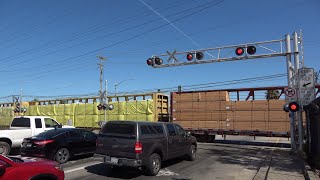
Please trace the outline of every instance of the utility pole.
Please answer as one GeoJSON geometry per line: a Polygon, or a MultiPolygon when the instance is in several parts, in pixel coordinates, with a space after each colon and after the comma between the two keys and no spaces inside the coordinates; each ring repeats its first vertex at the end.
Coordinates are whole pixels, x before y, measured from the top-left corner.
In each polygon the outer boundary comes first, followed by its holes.
{"type": "MultiPolygon", "coordinates": [[[[106,98],[105,103],[108,102],[107,97],[107,79],[105,82],[105,100],[106,98]]],[[[107,121],[106,114],[108,113],[106,112],[107,110],[106,108],[104,111],[104,120],[107,121]]]]}
{"type": "Polygon", "coordinates": [[[21,88],[20,95],[20,105],[19,114],[21,117],[22,109],[22,94],[23,92],[21,88]]]}

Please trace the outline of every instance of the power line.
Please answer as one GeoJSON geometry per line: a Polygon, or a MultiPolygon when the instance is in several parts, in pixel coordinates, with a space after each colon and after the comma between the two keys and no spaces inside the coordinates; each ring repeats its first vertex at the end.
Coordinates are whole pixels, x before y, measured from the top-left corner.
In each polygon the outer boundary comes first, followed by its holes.
{"type": "MultiPolygon", "coordinates": [[[[240,79],[236,80],[224,81],[207,83],[190,85],[182,85],[183,88],[189,88],[193,87],[195,88],[198,86],[210,87],[214,87],[224,85],[238,84],[244,82],[253,82],[257,80],[264,80],[268,79],[285,77],[286,76],[285,72],[284,74],[276,74],[272,75],[264,76],[249,78],[240,79]],[[215,86],[207,86],[209,85],[217,85],[215,86]]],[[[144,92],[153,92],[158,90],[159,89],[160,89],[165,92],[175,91],[177,88],[177,86],[173,87],[161,88],[157,88],[149,89],[139,90],[139,92],[143,91],[144,92]]],[[[125,94],[137,92],[138,91],[134,91],[130,92],[119,92],[125,94]]]]}
{"type": "MultiPolygon", "coordinates": [[[[185,89],[189,90],[193,90],[201,88],[216,87],[227,85],[232,85],[245,83],[261,81],[272,80],[276,78],[282,78],[286,76],[285,72],[282,74],[278,74],[263,76],[254,77],[250,78],[246,78],[234,80],[215,82],[203,83],[199,84],[187,85],[181,86],[185,89]]],[[[146,89],[137,91],[125,92],[121,92],[118,94],[131,94],[145,92],[155,92],[159,89],[163,92],[169,92],[176,91],[177,87],[168,87],[166,88],[160,88],[146,89]]],[[[88,94],[76,95],[66,95],[46,96],[25,95],[24,97],[28,97],[45,98],[64,97],[69,96],[67,97],[84,96],[97,95],[97,93],[86,93],[88,94]]],[[[12,96],[14,95],[12,95],[8,96],[0,97],[0,99],[7,98],[12,96]]]]}
{"type": "MultiPolygon", "coordinates": [[[[41,45],[42,48],[39,48],[42,49],[43,49],[43,47],[48,46],[48,44],[56,42],[60,42],[60,44],[58,44],[44,48],[46,49],[56,46],[60,46],[62,42],[66,42],[68,43],[72,40],[77,40],[75,39],[83,38],[83,35],[87,34],[88,35],[92,34],[95,32],[104,31],[103,27],[101,24],[94,26],[92,30],[96,30],[91,32],[90,32],[91,30],[88,31],[84,33],[73,33],[64,38],[62,41],[57,40],[46,43],[41,45]],[[102,26],[102,28],[100,30],[98,29],[99,25],[102,26]]],[[[136,15],[130,16],[116,21],[112,21],[107,24],[109,26],[115,24],[119,25],[120,22],[124,23],[131,22],[131,20],[139,16],[140,15],[145,15],[146,13],[144,10],[143,12],[136,15]]],[[[40,49],[33,49],[34,50],[29,50],[21,52],[16,55],[7,57],[2,59],[0,59],[0,62],[13,57],[16,56],[18,57],[23,54],[30,54],[30,52],[34,52],[40,49]]],[[[49,53],[36,57],[37,58],[42,57],[45,55],[49,55],[49,54],[61,51],[62,50],[57,50],[59,51],[55,51],[48,54],[49,53]]],[[[63,50],[74,47],[80,45],[82,45],[82,43],[75,45],[62,49],[63,50]]],[[[84,42],[86,43],[95,40],[100,39],[103,37],[98,37],[92,40],[84,42]]],[[[168,6],[170,7],[165,9],[169,9],[176,6],[168,6]]],[[[172,4],[174,4],[173,2],[172,4]]],[[[32,59],[34,59],[33,57],[32,59]]]]}
{"type": "MultiPolygon", "coordinates": [[[[107,46],[91,51],[88,52],[83,54],[62,60],[58,61],[54,63],[47,64],[34,67],[30,68],[21,69],[17,70],[5,71],[0,71],[1,72],[13,72],[20,71],[31,70],[36,68],[40,68],[45,66],[57,64],[57,63],[69,61],[80,57],[94,53],[104,49],[112,47],[118,45],[136,38],[159,29],[165,26],[169,25],[169,23],[165,23],[165,24],[159,26],[148,30],[141,33],[135,35],[131,37],[117,42],[107,46]]],[[[183,16],[172,21],[171,21],[172,23],[175,22],[179,21],[185,18],[201,12],[209,8],[217,5],[223,2],[223,0],[213,3],[211,1],[211,4],[209,5],[202,8],[201,9],[191,13],[183,16]]]]}

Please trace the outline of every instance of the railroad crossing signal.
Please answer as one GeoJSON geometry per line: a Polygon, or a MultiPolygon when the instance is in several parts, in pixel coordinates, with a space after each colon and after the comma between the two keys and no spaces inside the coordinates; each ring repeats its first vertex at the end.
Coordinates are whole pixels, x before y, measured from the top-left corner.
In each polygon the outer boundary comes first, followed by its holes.
{"type": "Polygon", "coordinates": [[[97,106],[98,110],[113,110],[114,107],[111,103],[110,105],[106,104],[100,104],[97,106]]]}
{"type": "Polygon", "coordinates": [[[203,53],[199,51],[200,52],[191,53],[191,52],[187,54],[186,58],[188,61],[192,61],[194,58],[195,55],[196,60],[202,60],[204,56],[204,54],[203,53]]]}
{"type": "Polygon", "coordinates": [[[243,47],[240,47],[236,48],[235,52],[237,56],[242,56],[244,53],[244,48],[243,47]]]}
{"type": "Polygon", "coordinates": [[[300,108],[299,104],[296,102],[293,102],[289,103],[288,107],[291,112],[297,112],[300,108]]]}
{"type": "Polygon", "coordinates": [[[246,47],[237,47],[235,51],[235,52],[237,56],[241,56],[244,55],[245,50],[246,48],[247,54],[252,55],[256,53],[256,47],[251,45],[250,45],[246,47]]]}
{"type": "Polygon", "coordinates": [[[153,57],[148,59],[147,60],[147,64],[150,66],[158,65],[162,65],[163,61],[161,58],[157,57],[153,57]]]}
{"type": "Polygon", "coordinates": [[[191,50],[182,52],[178,52],[175,50],[172,52],[166,51],[166,53],[155,56],[153,56],[147,60],[147,64],[152,67],[155,68],[178,66],[197,64],[211,63],[229,61],[234,61],[251,59],[266,58],[281,56],[285,56],[289,53],[283,51],[283,43],[286,42],[282,39],[276,40],[260,42],[244,44],[226,46],[210,48],[205,49],[191,50]],[[167,62],[160,61],[158,64],[156,61],[157,58],[161,59],[164,55],[168,57],[167,62]],[[230,50],[235,52],[234,56],[230,57],[230,50]],[[182,60],[185,58],[185,61],[182,60]]]}
{"type": "Polygon", "coordinates": [[[178,62],[179,60],[175,57],[176,51],[175,49],[173,52],[174,53],[170,53],[168,50],[167,53],[169,55],[168,62],[172,61],[171,60],[172,58],[174,62],[178,62]]]}

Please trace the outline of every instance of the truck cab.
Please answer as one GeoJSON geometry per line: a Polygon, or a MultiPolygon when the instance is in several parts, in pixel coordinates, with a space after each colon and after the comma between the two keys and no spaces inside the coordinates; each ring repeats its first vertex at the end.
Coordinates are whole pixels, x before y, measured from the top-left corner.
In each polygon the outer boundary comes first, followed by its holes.
{"type": "Polygon", "coordinates": [[[9,154],[11,148],[13,148],[20,147],[22,142],[24,138],[27,138],[33,136],[50,129],[57,128],[69,128],[73,126],[63,126],[54,119],[50,117],[44,116],[16,116],[18,117],[14,117],[10,125],[9,130],[0,130],[0,154],[4,155],[9,154]]]}

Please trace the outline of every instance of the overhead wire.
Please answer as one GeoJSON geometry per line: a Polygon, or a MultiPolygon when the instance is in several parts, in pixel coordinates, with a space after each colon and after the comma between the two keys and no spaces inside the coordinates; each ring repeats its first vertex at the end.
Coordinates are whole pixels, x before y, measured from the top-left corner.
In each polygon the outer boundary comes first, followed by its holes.
{"type": "MultiPolygon", "coordinates": [[[[52,54],[54,54],[56,53],[67,49],[76,47],[87,43],[96,40],[101,40],[101,38],[105,38],[110,36],[113,35],[128,31],[129,31],[136,28],[141,27],[150,23],[152,23],[161,20],[161,18],[159,18],[149,21],[136,25],[135,25],[131,27],[122,29],[122,30],[110,33],[109,34],[97,37],[88,41],[83,42],[73,45],[72,45],[68,47],[44,54],[41,55],[34,58],[29,59],[25,60],[19,64],[15,63],[9,65],[7,65],[11,67],[20,65],[27,62],[31,62],[35,59],[52,54]]],[[[168,16],[169,17],[184,13],[190,11],[188,10],[193,10],[196,8],[204,6],[211,3],[205,3],[207,4],[203,4],[196,7],[190,8],[189,9],[178,12],[175,13],[168,16]]]]}
{"type": "MultiPolygon", "coordinates": [[[[72,33],[63,38],[63,40],[56,40],[45,43],[39,46],[41,48],[28,50],[18,53],[15,55],[0,59],[0,62],[13,57],[17,57],[21,58],[21,55],[24,54],[28,54],[28,55],[33,52],[37,52],[40,50],[51,48],[56,46],[60,46],[61,44],[65,42],[70,43],[70,41],[73,41],[77,39],[85,37],[83,36],[86,35],[90,35],[97,32],[105,31],[105,28],[103,27],[113,25],[115,24],[118,25],[122,23],[124,24],[128,22],[131,22],[132,20],[133,19],[140,16],[140,15],[144,15],[144,17],[149,14],[144,11],[135,15],[129,16],[125,18],[121,18],[120,20],[116,20],[120,18],[117,18],[113,19],[113,21],[106,23],[108,24],[103,25],[99,24],[94,26],[86,32],[74,33],[72,33]],[[52,46],[52,45],[48,47],[45,47],[53,43],[59,43],[52,46]],[[99,26],[102,27],[99,31],[99,26]]],[[[167,10],[173,7],[176,7],[174,6],[169,6],[169,8],[166,8],[167,10]]],[[[36,58],[38,58],[44,56],[42,55],[40,56],[36,58]]],[[[178,3],[177,2],[177,1],[173,3],[170,4],[178,3]]]]}
{"type": "MultiPolygon", "coordinates": [[[[206,83],[190,85],[182,85],[183,88],[188,88],[195,87],[193,88],[200,86],[205,86],[203,87],[210,85],[219,85],[227,83],[231,83],[230,85],[233,83],[237,84],[238,83],[250,81],[259,80],[263,80],[267,79],[278,78],[284,77],[286,76],[285,72],[284,74],[277,74],[265,76],[262,76],[250,78],[246,78],[235,80],[224,81],[216,82],[206,83]]],[[[159,88],[155,88],[149,89],[139,90],[139,92],[141,91],[145,92],[152,91],[156,91],[159,89],[162,91],[166,92],[173,91],[177,89],[177,85],[176,87],[159,88]]],[[[133,91],[131,92],[118,92],[121,93],[130,93],[135,92],[133,91]]],[[[214,86],[209,86],[212,87],[216,87],[214,86]]]]}
{"type": "MultiPolygon", "coordinates": [[[[182,86],[184,91],[185,90],[196,90],[208,88],[217,87],[228,85],[232,85],[239,84],[254,82],[260,81],[273,80],[277,78],[283,78],[287,75],[285,73],[283,74],[278,74],[263,76],[254,77],[250,78],[245,78],[234,80],[215,82],[205,83],[189,85],[182,86]]],[[[162,92],[168,92],[177,91],[177,87],[170,87],[166,88],[159,88],[147,89],[137,91],[123,92],[117,92],[117,94],[129,94],[140,93],[153,92],[157,92],[158,89],[162,92]]],[[[59,97],[70,96],[68,97],[80,96],[78,95],[58,95],[54,96],[32,96],[38,98],[49,97],[47,98],[59,97]]],[[[11,96],[0,97],[0,99],[3,98],[11,97],[13,95],[9,95],[11,96]]],[[[90,93],[90,95],[96,95],[99,93],[90,93]]],[[[85,94],[88,95],[89,93],[85,94]]]]}
{"type": "MultiPolygon", "coordinates": [[[[59,63],[68,61],[94,53],[102,50],[108,48],[118,45],[136,38],[142,36],[146,34],[154,31],[168,25],[170,23],[166,23],[161,25],[143,32],[141,33],[139,33],[126,39],[116,42],[104,47],[87,52],[83,54],[79,55],[69,58],[64,59],[56,62],[43,65],[41,65],[29,68],[7,71],[0,71],[1,72],[13,72],[20,71],[31,70],[36,68],[40,68],[45,66],[52,65],[59,63]]],[[[209,8],[217,5],[223,2],[223,0],[213,3],[210,4],[196,11],[185,15],[172,21],[172,23],[175,22],[179,21],[185,18],[201,12],[209,8]]]]}

